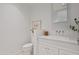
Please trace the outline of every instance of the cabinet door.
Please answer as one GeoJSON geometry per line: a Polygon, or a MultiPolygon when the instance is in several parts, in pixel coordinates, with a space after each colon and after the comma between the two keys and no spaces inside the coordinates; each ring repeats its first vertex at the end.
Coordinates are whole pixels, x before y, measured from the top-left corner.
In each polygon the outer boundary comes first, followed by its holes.
{"type": "Polygon", "coordinates": [[[75,51],[71,50],[73,51],[67,50],[60,49],[59,54],[62,55],[79,55],[79,51],[75,51]]]}
{"type": "Polygon", "coordinates": [[[40,44],[39,46],[39,50],[38,54],[41,55],[58,55],[58,49],[54,47],[51,47],[46,45],[40,44]]]}

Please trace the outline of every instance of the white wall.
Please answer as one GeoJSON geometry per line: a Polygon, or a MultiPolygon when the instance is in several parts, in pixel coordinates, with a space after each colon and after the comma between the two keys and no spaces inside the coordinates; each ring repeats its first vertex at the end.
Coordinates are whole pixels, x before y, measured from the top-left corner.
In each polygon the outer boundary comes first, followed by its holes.
{"type": "Polygon", "coordinates": [[[23,7],[24,5],[22,4],[23,5],[18,4],[20,5],[14,4],[0,4],[0,54],[16,54],[18,50],[19,48],[20,50],[20,48],[25,42],[29,42],[30,41],[30,37],[29,34],[30,36],[29,31],[29,21],[28,8],[26,4],[25,6],[26,6],[25,10],[23,7]]]}
{"type": "Polygon", "coordinates": [[[69,25],[73,22],[71,21],[75,18],[73,17],[78,17],[79,15],[79,10],[78,12],[79,8],[78,9],[79,5],[79,4],[68,4],[68,17],[67,22],[59,23],[54,24],[54,23],[51,21],[55,19],[52,18],[52,14],[51,14],[53,10],[51,10],[51,4],[47,3],[46,5],[46,3],[42,4],[38,3],[40,4],[30,4],[32,5],[32,9],[31,20],[41,20],[42,22],[42,29],[47,30],[51,33],[49,34],[56,34],[56,30],[64,30],[64,34],[62,35],[65,35],[73,37],[75,35],[76,36],[77,35],[78,37],[77,33],[76,33],[71,30],[70,31],[69,25]]]}
{"type": "MultiPolygon", "coordinates": [[[[78,18],[79,16],[79,3],[70,3],[72,4],[68,4],[68,25],[71,25],[69,24],[74,25],[76,26],[74,20],[74,18],[78,18]]],[[[79,37],[79,34],[78,33],[73,31],[69,29],[69,33],[67,33],[73,37],[79,37]]]]}
{"type": "Polygon", "coordinates": [[[46,4],[42,3],[44,4],[40,3],[37,3],[39,4],[31,4],[31,9],[32,7],[31,12],[32,10],[31,15],[31,20],[41,20],[41,26],[43,30],[50,30],[51,26],[51,22],[50,24],[51,20],[50,22],[51,18],[51,11],[50,13],[51,10],[50,9],[51,7],[49,3],[44,3],[46,4]]]}

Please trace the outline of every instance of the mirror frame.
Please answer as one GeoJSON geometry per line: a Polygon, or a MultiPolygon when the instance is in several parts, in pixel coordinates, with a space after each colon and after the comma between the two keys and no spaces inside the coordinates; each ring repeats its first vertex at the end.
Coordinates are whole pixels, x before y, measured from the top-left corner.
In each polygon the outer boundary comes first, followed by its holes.
{"type": "MultiPolygon", "coordinates": [[[[53,23],[60,23],[60,22],[66,22],[68,18],[68,15],[67,14],[68,14],[68,6],[67,6],[67,3],[51,3],[51,12],[52,12],[52,16],[51,17],[52,17],[52,21],[53,21],[53,23]],[[57,6],[56,4],[63,4],[61,7],[61,8],[59,8],[59,10],[58,10],[55,8],[55,4],[57,6]],[[65,4],[65,7],[62,6],[65,4]],[[66,12],[64,12],[66,10],[66,12]],[[64,14],[63,16],[62,14],[64,14]],[[61,20],[59,20],[60,18],[61,20]],[[61,17],[63,17],[61,18],[61,17]],[[63,19],[63,18],[65,18],[63,19]],[[55,8],[55,9],[54,8],[55,8]],[[62,9],[61,9],[62,8],[62,9]],[[62,15],[62,16],[61,15],[62,15]]],[[[60,6],[59,6],[60,7],[60,6]]]]}

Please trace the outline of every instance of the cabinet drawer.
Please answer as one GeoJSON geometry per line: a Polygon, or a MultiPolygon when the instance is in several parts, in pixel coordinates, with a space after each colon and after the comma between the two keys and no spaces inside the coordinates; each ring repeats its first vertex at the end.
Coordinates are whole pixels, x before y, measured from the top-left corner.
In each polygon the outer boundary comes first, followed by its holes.
{"type": "Polygon", "coordinates": [[[58,55],[58,49],[54,47],[51,47],[44,44],[39,44],[39,54],[46,55],[58,55]]]}
{"type": "Polygon", "coordinates": [[[71,50],[73,51],[68,50],[60,49],[59,54],[62,55],[79,55],[79,51],[75,51],[71,50]]]}

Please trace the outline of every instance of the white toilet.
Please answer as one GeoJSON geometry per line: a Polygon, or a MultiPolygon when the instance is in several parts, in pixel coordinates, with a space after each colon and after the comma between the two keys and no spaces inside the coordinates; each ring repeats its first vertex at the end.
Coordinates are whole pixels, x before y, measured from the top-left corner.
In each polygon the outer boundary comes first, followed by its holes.
{"type": "Polygon", "coordinates": [[[20,53],[20,54],[25,55],[36,55],[37,53],[37,41],[36,30],[35,33],[32,34],[32,43],[28,43],[22,46],[20,53]]]}
{"type": "Polygon", "coordinates": [[[21,49],[20,54],[23,55],[32,55],[33,53],[33,47],[32,43],[28,43],[24,45],[21,49]]]}

